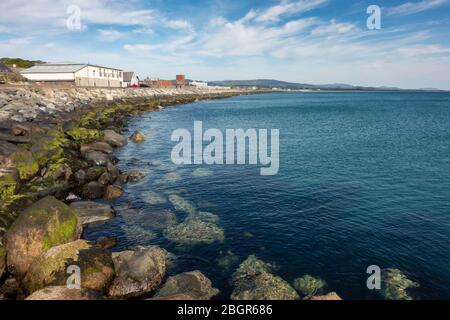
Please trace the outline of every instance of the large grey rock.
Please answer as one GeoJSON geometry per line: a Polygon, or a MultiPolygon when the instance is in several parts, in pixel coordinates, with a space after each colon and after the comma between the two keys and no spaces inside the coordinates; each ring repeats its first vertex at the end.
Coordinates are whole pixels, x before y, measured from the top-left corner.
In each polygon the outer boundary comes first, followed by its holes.
{"type": "Polygon", "coordinates": [[[98,141],[100,142],[96,142],[89,144],[84,144],[80,146],[80,152],[82,153],[86,153],[90,151],[97,151],[102,152],[107,154],[111,154],[113,151],[113,149],[110,144],[107,144],[109,143],[98,141]]]}
{"type": "Polygon", "coordinates": [[[218,294],[219,294],[219,290],[212,287],[211,281],[199,271],[194,271],[190,272],[186,272],[175,276],[169,277],[162,288],[158,290],[157,295],[156,293],[155,298],[173,297],[179,295],[184,295],[192,297],[192,299],[197,300],[209,300],[218,294]]]}
{"type": "Polygon", "coordinates": [[[104,141],[111,145],[113,147],[122,147],[126,145],[127,143],[127,139],[121,135],[112,130],[105,130],[103,131],[104,137],[104,141]]]}
{"type": "Polygon", "coordinates": [[[83,187],[82,194],[85,198],[93,200],[93,199],[97,199],[103,197],[106,191],[106,187],[102,184],[96,181],[92,181],[83,187]]]}
{"type": "Polygon", "coordinates": [[[107,164],[111,159],[109,155],[99,151],[97,151],[91,150],[93,151],[89,151],[83,154],[83,158],[93,163],[98,166],[102,166],[107,164]]]}
{"type": "Polygon", "coordinates": [[[84,225],[88,225],[107,221],[115,217],[115,211],[111,206],[107,204],[103,204],[91,201],[80,201],[78,202],[74,202],[70,204],[70,207],[75,210],[79,221],[84,225]]]}
{"type": "Polygon", "coordinates": [[[113,257],[116,273],[116,277],[109,289],[109,295],[113,297],[136,297],[155,290],[161,284],[166,272],[166,261],[167,251],[155,246],[144,247],[140,246],[133,249],[117,253],[113,253],[113,257]]]}

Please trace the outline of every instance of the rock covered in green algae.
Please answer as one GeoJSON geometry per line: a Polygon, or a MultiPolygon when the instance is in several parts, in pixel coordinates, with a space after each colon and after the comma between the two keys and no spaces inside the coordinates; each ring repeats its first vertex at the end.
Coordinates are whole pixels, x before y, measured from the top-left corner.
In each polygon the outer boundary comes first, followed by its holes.
{"type": "Polygon", "coordinates": [[[81,201],[77,202],[70,203],[70,207],[75,210],[79,221],[83,226],[106,221],[115,217],[115,211],[111,206],[107,204],[103,204],[91,201],[81,201]]]}
{"type": "Polygon", "coordinates": [[[0,243],[0,278],[2,277],[6,270],[6,250],[0,243]]]}
{"type": "Polygon", "coordinates": [[[293,283],[293,286],[298,292],[307,297],[310,297],[323,294],[326,287],[326,282],[320,278],[316,278],[311,276],[312,275],[306,275],[302,277],[295,279],[293,283]]]}
{"type": "Polygon", "coordinates": [[[232,282],[235,287],[231,295],[231,300],[295,300],[299,299],[297,292],[285,281],[279,277],[270,273],[270,266],[253,255],[251,255],[242,263],[232,277],[232,282]]]}
{"type": "Polygon", "coordinates": [[[388,300],[414,300],[408,293],[408,289],[414,288],[419,286],[418,284],[407,278],[407,277],[401,270],[390,268],[382,270],[382,285],[381,292],[384,298],[388,300]]]}
{"type": "Polygon", "coordinates": [[[39,163],[34,159],[33,154],[29,151],[25,149],[22,149],[14,153],[12,157],[14,166],[16,167],[19,172],[20,178],[24,180],[28,180],[37,174],[40,168],[39,163]]]}
{"type": "Polygon", "coordinates": [[[113,279],[114,273],[114,265],[110,252],[84,240],[78,240],[73,242],[53,247],[48,250],[33,261],[23,281],[23,283],[28,292],[31,293],[49,286],[65,285],[68,277],[67,268],[72,265],[80,267],[81,287],[96,290],[101,292],[106,290],[113,279]]]}
{"type": "Polygon", "coordinates": [[[9,168],[0,168],[0,200],[3,200],[17,193],[21,185],[19,172],[16,168],[13,167],[9,168]]]}
{"type": "Polygon", "coordinates": [[[103,300],[106,298],[99,292],[94,290],[88,289],[70,289],[65,286],[50,286],[35,292],[26,298],[26,300],[34,300],[43,301],[47,300],[52,301],[70,301],[93,300],[103,300]]]}
{"type": "Polygon", "coordinates": [[[92,141],[92,140],[101,138],[104,134],[98,130],[94,129],[89,129],[81,127],[74,127],[70,130],[65,132],[67,135],[75,141],[79,143],[86,143],[92,141]]]}
{"type": "Polygon", "coordinates": [[[164,232],[164,236],[169,240],[176,243],[184,245],[191,245],[201,243],[211,244],[217,241],[223,242],[224,238],[224,230],[216,225],[215,223],[206,222],[199,220],[188,219],[179,224],[172,226],[168,227],[164,232]]]}
{"type": "Polygon", "coordinates": [[[62,202],[51,196],[49,196],[38,201],[23,211],[14,222],[5,235],[4,240],[5,246],[8,253],[7,258],[8,269],[20,277],[26,273],[33,260],[52,247],[79,239],[82,231],[81,225],[78,221],[76,214],[72,209],[62,202]]]}
{"type": "Polygon", "coordinates": [[[171,194],[170,196],[169,194],[169,200],[176,210],[181,211],[183,211],[189,213],[195,213],[196,211],[196,207],[189,201],[180,196],[175,194],[171,194]]]}
{"type": "Polygon", "coordinates": [[[156,292],[155,298],[160,298],[158,299],[181,295],[185,295],[191,297],[195,300],[209,300],[215,296],[219,294],[219,290],[212,287],[211,281],[204,275],[199,271],[195,271],[182,273],[168,278],[163,287],[156,292]]]}
{"type": "Polygon", "coordinates": [[[109,289],[109,296],[116,297],[123,297],[127,298],[140,296],[154,290],[161,284],[166,272],[166,263],[167,251],[156,246],[150,246],[146,247],[140,246],[133,249],[117,253],[113,253],[113,257],[116,273],[116,277],[109,289]]]}
{"type": "Polygon", "coordinates": [[[156,205],[163,204],[167,203],[167,199],[163,196],[157,193],[150,191],[146,191],[141,194],[143,201],[151,205],[156,205]]]}

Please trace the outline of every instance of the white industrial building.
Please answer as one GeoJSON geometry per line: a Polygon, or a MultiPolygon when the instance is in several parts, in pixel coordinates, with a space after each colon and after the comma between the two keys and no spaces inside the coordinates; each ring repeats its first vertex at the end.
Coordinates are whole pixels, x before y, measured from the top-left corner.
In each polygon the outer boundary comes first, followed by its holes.
{"type": "Polygon", "coordinates": [[[46,82],[52,82],[65,83],[63,82],[73,83],[78,86],[85,87],[122,87],[123,79],[123,71],[119,69],[89,64],[63,63],[47,63],[49,64],[36,65],[28,69],[22,71],[21,75],[31,81],[46,82]]]}
{"type": "Polygon", "coordinates": [[[189,85],[194,86],[198,88],[206,88],[208,87],[208,83],[207,82],[193,81],[189,83],[189,85]]]}

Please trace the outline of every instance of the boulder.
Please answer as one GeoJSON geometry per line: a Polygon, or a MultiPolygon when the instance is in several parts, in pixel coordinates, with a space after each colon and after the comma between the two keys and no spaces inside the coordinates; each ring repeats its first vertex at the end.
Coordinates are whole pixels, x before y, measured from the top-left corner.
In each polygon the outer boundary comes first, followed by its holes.
{"type": "Polygon", "coordinates": [[[96,240],[96,244],[100,247],[104,249],[110,249],[118,245],[118,239],[115,237],[106,237],[102,236],[96,240]]]}
{"type": "Polygon", "coordinates": [[[82,154],[86,153],[90,151],[97,151],[102,152],[107,154],[111,154],[113,151],[113,149],[110,144],[107,144],[109,143],[98,141],[100,142],[96,142],[89,144],[84,144],[80,146],[80,151],[82,154]]]}
{"type": "Polygon", "coordinates": [[[112,146],[113,147],[122,147],[126,145],[127,144],[127,140],[121,135],[112,130],[104,130],[103,132],[104,136],[103,138],[105,142],[106,142],[112,146]]]}
{"type": "Polygon", "coordinates": [[[299,298],[298,294],[288,283],[279,277],[270,273],[270,265],[269,265],[252,255],[247,258],[239,267],[233,275],[232,282],[235,287],[231,295],[231,300],[298,300],[299,298]]]}
{"type": "Polygon", "coordinates": [[[94,290],[88,289],[70,289],[65,286],[52,286],[40,290],[35,292],[26,298],[26,300],[37,300],[42,301],[46,300],[65,301],[65,300],[70,301],[93,300],[105,300],[104,296],[99,292],[94,290]]]}
{"type": "Polygon", "coordinates": [[[86,172],[83,170],[81,169],[76,172],[75,172],[74,176],[77,183],[82,184],[85,182],[86,176],[86,172]]]}
{"type": "Polygon", "coordinates": [[[309,275],[305,275],[305,276],[295,279],[293,283],[293,286],[297,291],[298,292],[307,297],[318,296],[322,295],[327,285],[325,281],[319,278],[316,278],[309,275]]]}
{"type": "Polygon", "coordinates": [[[177,294],[173,295],[160,297],[154,297],[147,300],[153,300],[170,301],[188,301],[195,300],[193,297],[187,294],[177,294]]]}
{"type": "Polygon", "coordinates": [[[19,189],[21,184],[20,181],[19,171],[16,168],[12,167],[10,168],[0,168],[0,200],[5,199],[10,196],[16,194],[19,189]]]}
{"type": "Polygon", "coordinates": [[[19,283],[15,278],[9,278],[5,280],[5,282],[1,285],[0,290],[0,300],[13,300],[22,299],[23,297],[23,293],[19,283]]]}
{"type": "Polygon", "coordinates": [[[401,270],[392,268],[383,269],[381,273],[382,287],[381,293],[383,297],[387,300],[414,300],[410,294],[409,289],[415,288],[419,286],[419,284],[414,282],[407,277],[401,270]]]}
{"type": "Polygon", "coordinates": [[[199,271],[193,271],[191,272],[187,272],[173,276],[168,278],[163,287],[156,292],[155,298],[164,298],[178,296],[182,295],[191,297],[195,300],[209,300],[215,296],[219,294],[219,290],[212,287],[211,281],[199,271]]]}
{"type": "Polygon", "coordinates": [[[105,199],[109,200],[113,200],[118,198],[123,195],[123,190],[121,187],[113,185],[109,185],[106,190],[104,197],[105,199]]]}
{"type": "Polygon", "coordinates": [[[109,295],[113,297],[136,297],[155,290],[161,284],[166,272],[166,260],[167,252],[156,246],[143,247],[139,246],[133,250],[129,250],[117,253],[113,253],[113,257],[116,273],[116,277],[109,289],[109,295]]]}
{"type": "Polygon", "coordinates": [[[85,175],[85,180],[88,182],[95,181],[99,179],[102,174],[106,172],[106,170],[104,167],[98,166],[95,166],[88,168],[85,175]]]}
{"type": "Polygon", "coordinates": [[[99,151],[97,151],[91,150],[93,151],[89,151],[83,154],[83,158],[86,160],[91,162],[98,166],[102,166],[107,164],[111,159],[109,155],[99,151]]]}
{"type": "Polygon", "coordinates": [[[4,240],[5,246],[8,253],[7,260],[8,270],[19,276],[24,276],[33,260],[52,247],[79,239],[82,231],[81,225],[78,221],[76,213],[72,209],[62,202],[51,196],[49,196],[38,201],[23,211],[14,222],[5,235],[4,240]]]}
{"type": "Polygon", "coordinates": [[[109,205],[95,202],[91,201],[81,201],[77,202],[70,203],[70,206],[76,213],[79,221],[83,226],[97,223],[106,221],[111,219],[115,217],[115,212],[113,208],[109,205]]]}
{"type": "Polygon", "coordinates": [[[106,186],[107,185],[111,184],[113,182],[113,178],[111,176],[108,172],[106,172],[102,174],[98,180],[98,182],[106,186]]]}
{"type": "Polygon", "coordinates": [[[141,131],[137,130],[130,136],[130,140],[131,140],[138,143],[141,142],[145,141],[145,136],[141,131]]]}
{"type": "Polygon", "coordinates": [[[84,240],[79,240],[51,248],[34,260],[23,280],[23,284],[29,293],[31,293],[49,286],[59,286],[66,285],[68,280],[68,266],[76,266],[80,268],[81,287],[96,290],[102,292],[106,290],[114,277],[114,265],[110,252],[84,240]]]}
{"type": "Polygon", "coordinates": [[[6,250],[0,243],[0,278],[2,277],[6,270],[6,250]]]}
{"type": "Polygon", "coordinates": [[[338,301],[343,300],[338,294],[334,292],[331,292],[325,295],[319,296],[314,296],[309,299],[310,300],[315,300],[332,301],[338,301]]]}
{"type": "Polygon", "coordinates": [[[96,181],[92,181],[83,187],[82,194],[84,198],[91,199],[91,200],[96,199],[103,197],[106,191],[106,187],[102,184],[96,181]]]}
{"type": "Polygon", "coordinates": [[[119,177],[120,173],[119,169],[110,162],[108,162],[106,166],[107,170],[108,174],[109,173],[113,180],[117,179],[119,177]]]}

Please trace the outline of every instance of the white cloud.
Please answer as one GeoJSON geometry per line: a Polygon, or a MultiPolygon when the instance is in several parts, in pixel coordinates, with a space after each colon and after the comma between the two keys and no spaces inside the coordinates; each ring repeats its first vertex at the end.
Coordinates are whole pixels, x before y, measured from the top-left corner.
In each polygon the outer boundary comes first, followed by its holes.
{"type": "Polygon", "coordinates": [[[340,34],[346,33],[348,32],[357,30],[357,28],[354,24],[348,23],[339,23],[334,20],[331,20],[330,23],[324,24],[312,30],[312,35],[323,36],[321,35],[340,34]]]}
{"type": "Polygon", "coordinates": [[[187,20],[183,19],[178,19],[180,20],[165,20],[164,22],[166,26],[172,29],[183,30],[189,30],[193,29],[193,27],[191,23],[187,20]]]}
{"type": "Polygon", "coordinates": [[[296,2],[283,1],[278,5],[273,6],[258,15],[254,13],[255,17],[254,16],[255,20],[259,22],[276,22],[280,20],[281,16],[285,15],[289,15],[296,14],[312,10],[321,6],[328,2],[328,0],[301,0],[296,2]]]}
{"type": "Polygon", "coordinates": [[[125,36],[125,33],[121,32],[117,30],[109,29],[100,29],[97,31],[99,36],[100,40],[105,41],[112,42],[122,38],[125,36]]]}
{"type": "Polygon", "coordinates": [[[424,0],[417,2],[407,2],[401,5],[394,7],[388,9],[389,14],[398,15],[406,15],[413,14],[425,11],[439,7],[446,4],[450,3],[450,0],[424,0]]]}
{"type": "Polygon", "coordinates": [[[428,56],[438,54],[443,54],[450,53],[450,47],[445,47],[438,45],[415,45],[417,46],[402,47],[398,48],[397,51],[398,52],[403,55],[408,56],[417,56],[426,55],[428,56]]]}

